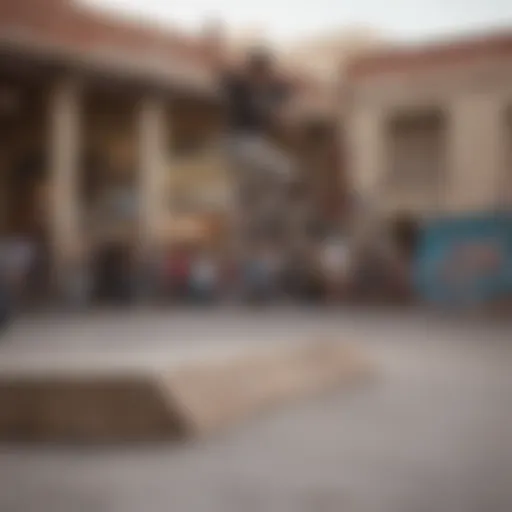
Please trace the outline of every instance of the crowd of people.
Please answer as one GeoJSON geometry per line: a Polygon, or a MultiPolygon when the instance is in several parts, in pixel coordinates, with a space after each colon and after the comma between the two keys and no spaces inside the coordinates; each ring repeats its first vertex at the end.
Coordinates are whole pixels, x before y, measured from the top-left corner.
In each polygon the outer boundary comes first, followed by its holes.
{"type": "Polygon", "coordinates": [[[0,325],[6,324],[12,317],[15,311],[19,309],[26,303],[26,299],[29,295],[33,297],[37,294],[41,276],[42,258],[41,252],[37,250],[35,242],[27,237],[18,236],[3,239],[0,243],[0,325]]]}
{"type": "Polygon", "coordinates": [[[107,258],[92,257],[60,274],[60,282],[54,281],[59,272],[52,273],[52,267],[44,264],[42,248],[22,238],[16,238],[0,244],[0,326],[5,326],[19,314],[33,307],[57,306],[61,310],[87,311],[104,305],[125,307],[143,302],[149,305],[180,305],[211,306],[219,304],[276,305],[284,303],[309,304],[342,304],[382,297],[388,300],[393,297],[406,298],[410,292],[409,274],[406,264],[400,266],[394,258],[391,264],[376,258],[375,253],[368,253],[368,257],[353,258],[342,238],[327,239],[296,252],[279,250],[271,245],[257,244],[248,248],[244,257],[235,258],[233,253],[211,249],[206,246],[193,246],[173,247],[153,258],[149,265],[141,265],[141,261],[129,253],[110,251],[107,258]]]}
{"type": "Polygon", "coordinates": [[[334,255],[331,249],[328,258],[319,249],[299,254],[286,254],[268,247],[254,247],[248,256],[237,260],[219,257],[212,252],[200,250],[196,252],[178,251],[171,254],[163,268],[162,276],[157,280],[163,287],[162,296],[179,300],[190,300],[202,303],[225,301],[233,301],[253,303],[264,303],[289,299],[304,300],[327,300],[341,297],[344,283],[342,254],[334,255]],[[337,266],[333,260],[338,257],[337,266]]]}
{"type": "MultiPolygon", "coordinates": [[[[66,273],[64,281],[59,283],[60,291],[64,293],[64,305],[82,308],[106,302],[124,304],[135,303],[140,296],[166,303],[182,303],[211,304],[223,302],[254,303],[272,303],[290,299],[308,301],[335,300],[341,298],[348,274],[343,247],[332,244],[324,244],[299,253],[285,253],[266,245],[254,245],[245,257],[236,259],[205,247],[175,247],[154,260],[148,272],[141,272],[141,265],[135,265],[132,257],[119,253],[116,258],[90,260],[66,273]]],[[[22,239],[4,241],[0,251],[0,312],[2,323],[16,310],[24,310],[35,294],[39,262],[37,246],[22,239]]],[[[47,296],[42,296],[42,303],[52,303],[50,267],[46,271],[47,296]]]]}
{"type": "Polygon", "coordinates": [[[333,269],[332,261],[327,262],[320,251],[312,250],[308,253],[286,255],[268,248],[263,247],[253,250],[249,256],[236,262],[227,258],[216,258],[212,253],[202,252],[196,255],[181,254],[171,258],[162,282],[166,283],[167,296],[179,300],[190,300],[202,302],[231,301],[253,303],[271,303],[289,299],[309,301],[331,300],[342,296],[344,281],[344,277],[340,268],[333,269]]]}

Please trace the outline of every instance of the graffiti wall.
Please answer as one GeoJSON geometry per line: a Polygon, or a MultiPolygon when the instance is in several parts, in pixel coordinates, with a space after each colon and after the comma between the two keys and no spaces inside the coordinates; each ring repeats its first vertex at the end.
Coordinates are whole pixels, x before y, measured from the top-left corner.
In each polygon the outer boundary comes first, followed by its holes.
{"type": "Polygon", "coordinates": [[[426,225],[421,238],[415,266],[415,281],[418,294],[426,301],[447,305],[462,306],[483,304],[512,295],[512,213],[493,214],[437,220],[426,225]]]}

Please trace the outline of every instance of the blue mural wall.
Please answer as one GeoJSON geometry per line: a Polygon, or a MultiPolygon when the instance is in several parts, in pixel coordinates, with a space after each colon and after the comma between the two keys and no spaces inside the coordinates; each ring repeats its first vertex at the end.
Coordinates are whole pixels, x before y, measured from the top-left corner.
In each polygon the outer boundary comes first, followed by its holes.
{"type": "Polygon", "coordinates": [[[512,212],[485,214],[439,219],[426,224],[422,233],[414,268],[416,289],[420,297],[429,302],[453,306],[461,306],[478,305],[512,295],[512,212]]]}

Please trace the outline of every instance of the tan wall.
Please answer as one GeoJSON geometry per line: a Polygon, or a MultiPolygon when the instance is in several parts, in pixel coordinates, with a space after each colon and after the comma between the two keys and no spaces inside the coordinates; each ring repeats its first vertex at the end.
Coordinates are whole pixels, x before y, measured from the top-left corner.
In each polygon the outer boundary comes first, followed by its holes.
{"type": "Polygon", "coordinates": [[[402,210],[405,202],[393,196],[393,191],[384,188],[389,161],[389,147],[387,143],[387,121],[400,112],[413,113],[424,108],[440,108],[446,117],[446,166],[442,193],[438,204],[431,202],[430,209],[427,196],[422,197],[422,190],[410,190],[407,207],[411,210],[454,211],[471,211],[489,209],[502,204],[504,196],[504,188],[511,187],[510,171],[507,167],[507,107],[512,106],[512,76],[499,76],[500,80],[484,82],[477,80],[478,74],[469,75],[464,82],[459,74],[457,83],[450,75],[450,80],[426,79],[421,87],[416,87],[403,77],[397,78],[393,88],[393,80],[389,77],[373,86],[366,84],[352,91],[353,103],[345,121],[349,138],[350,173],[353,184],[368,202],[374,202],[375,207],[390,210],[402,210]],[[418,200],[412,201],[413,195],[418,200]]]}
{"type": "Polygon", "coordinates": [[[449,175],[446,181],[446,209],[460,211],[486,209],[498,206],[500,202],[500,178],[506,171],[505,161],[506,151],[504,143],[506,131],[506,103],[501,95],[489,93],[469,93],[461,96],[450,105],[451,128],[448,146],[449,152],[449,175]]]}

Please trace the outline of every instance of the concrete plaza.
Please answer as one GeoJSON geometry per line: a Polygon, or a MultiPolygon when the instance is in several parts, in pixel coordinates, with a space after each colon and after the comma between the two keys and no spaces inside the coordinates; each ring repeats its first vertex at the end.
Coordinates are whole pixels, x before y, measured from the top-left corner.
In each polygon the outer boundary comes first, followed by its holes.
{"type": "Polygon", "coordinates": [[[427,313],[359,310],[303,310],[282,308],[256,311],[229,309],[222,310],[113,313],[96,313],[86,317],[23,319],[5,336],[0,347],[0,369],[24,362],[64,359],[113,360],[120,358],[155,360],[190,347],[208,345],[211,354],[233,344],[240,347],[266,342],[325,337],[360,343],[380,367],[378,378],[365,386],[292,405],[198,443],[125,446],[0,445],[0,511],[5,512],[160,512],[171,510],[197,512],[293,511],[404,512],[507,512],[512,509],[512,322],[475,318],[455,319],[427,313]]]}

